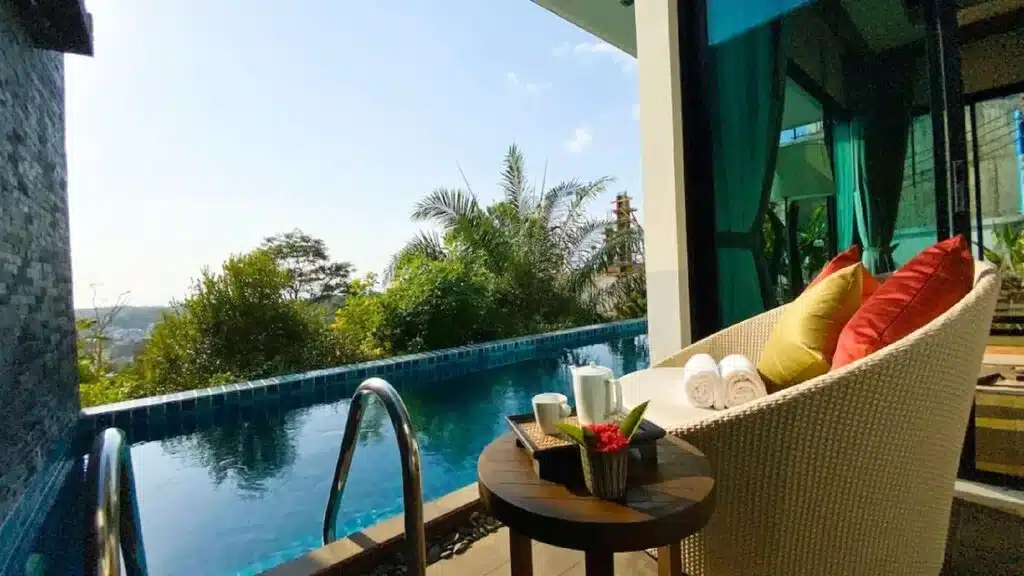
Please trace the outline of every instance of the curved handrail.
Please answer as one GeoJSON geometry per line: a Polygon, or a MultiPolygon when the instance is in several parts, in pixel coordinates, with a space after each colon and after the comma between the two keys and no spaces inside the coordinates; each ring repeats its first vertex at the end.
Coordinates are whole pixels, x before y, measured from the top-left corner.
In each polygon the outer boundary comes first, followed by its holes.
{"type": "Polygon", "coordinates": [[[91,506],[86,524],[85,569],[86,576],[121,576],[122,557],[127,576],[144,576],[148,573],[143,545],[130,452],[123,432],[116,428],[108,428],[96,437],[89,456],[86,472],[86,489],[91,506]]]}
{"type": "Polygon", "coordinates": [[[356,390],[352,397],[335,473],[328,500],[323,529],[323,544],[327,545],[336,540],[335,525],[341,499],[354,453],[360,424],[364,411],[364,398],[374,394],[383,404],[394,427],[402,461],[403,493],[405,513],[405,529],[406,541],[410,548],[408,556],[408,574],[415,576],[424,576],[426,572],[426,557],[421,480],[420,452],[405,405],[397,391],[385,379],[371,378],[363,382],[356,390]]]}

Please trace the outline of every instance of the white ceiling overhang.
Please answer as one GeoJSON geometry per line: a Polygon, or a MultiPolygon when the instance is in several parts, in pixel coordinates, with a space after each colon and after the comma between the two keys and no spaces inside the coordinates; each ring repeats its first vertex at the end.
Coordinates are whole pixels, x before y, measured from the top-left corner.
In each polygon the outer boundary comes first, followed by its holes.
{"type": "Polygon", "coordinates": [[[533,2],[632,56],[636,57],[636,33],[633,6],[625,6],[618,0],[533,0],[533,2]]]}

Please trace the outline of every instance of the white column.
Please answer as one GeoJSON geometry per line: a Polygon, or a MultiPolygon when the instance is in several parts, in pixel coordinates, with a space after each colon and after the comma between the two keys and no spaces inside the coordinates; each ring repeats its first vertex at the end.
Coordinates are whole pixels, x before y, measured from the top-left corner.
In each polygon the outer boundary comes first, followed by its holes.
{"type": "Polygon", "coordinates": [[[634,7],[636,28],[639,93],[639,111],[643,180],[643,216],[646,241],[646,266],[649,336],[652,364],[660,362],[690,343],[690,326],[686,222],[684,196],[681,93],[679,51],[678,0],[636,0],[634,7]]]}

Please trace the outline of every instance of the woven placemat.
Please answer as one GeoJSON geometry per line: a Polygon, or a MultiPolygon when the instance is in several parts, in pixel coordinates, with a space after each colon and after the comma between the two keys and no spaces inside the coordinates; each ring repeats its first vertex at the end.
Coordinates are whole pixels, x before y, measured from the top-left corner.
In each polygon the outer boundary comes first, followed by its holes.
{"type": "MultiPolygon", "coordinates": [[[[549,435],[544,432],[536,421],[519,422],[517,425],[536,448],[536,450],[544,450],[575,445],[572,441],[563,434],[555,435],[549,435]]],[[[563,422],[575,426],[579,426],[579,422],[576,416],[575,415],[564,418],[563,422]]],[[[616,422],[621,421],[624,415],[613,415],[610,420],[616,422]]]]}

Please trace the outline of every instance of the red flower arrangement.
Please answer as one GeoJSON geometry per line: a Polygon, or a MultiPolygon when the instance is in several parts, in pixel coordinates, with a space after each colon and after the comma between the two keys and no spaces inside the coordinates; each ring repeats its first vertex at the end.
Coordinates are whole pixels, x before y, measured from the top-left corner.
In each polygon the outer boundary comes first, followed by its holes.
{"type": "Polygon", "coordinates": [[[630,411],[620,423],[610,422],[591,424],[579,427],[564,423],[556,424],[560,430],[585,450],[602,453],[608,453],[617,452],[628,448],[630,439],[636,431],[642,419],[649,402],[645,401],[630,411]]]}
{"type": "Polygon", "coordinates": [[[627,490],[628,448],[630,439],[639,427],[648,404],[646,401],[631,410],[619,423],[609,422],[590,424],[580,427],[565,423],[558,423],[556,427],[580,446],[581,463],[585,485],[591,494],[599,498],[613,500],[623,497],[627,490]]]}
{"type": "Polygon", "coordinates": [[[629,442],[619,429],[619,425],[614,423],[600,423],[586,426],[593,434],[593,441],[590,447],[595,451],[600,452],[614,452],[628,447],[629,442]]]}

